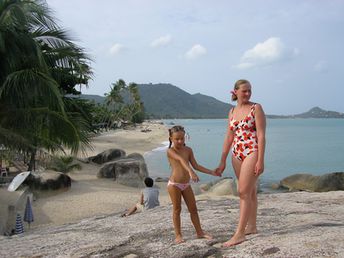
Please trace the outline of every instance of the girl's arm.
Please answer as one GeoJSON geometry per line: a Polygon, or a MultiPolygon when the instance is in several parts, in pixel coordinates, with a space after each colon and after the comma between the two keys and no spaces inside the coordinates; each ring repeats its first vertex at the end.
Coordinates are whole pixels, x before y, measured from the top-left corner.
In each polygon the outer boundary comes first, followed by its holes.
{"type": "Polygon", "coordinates": [[[226,162],[228,154],[232,144],[234,137],[233,133],[230,129],[229,127],[230,127],[231,112],[230,110],[228,117],[228,122],[227,131],[224,139],[222,153],[220,162],[218,168],[216,169],[218,173],[223,173],[224,170],[226,166],[226,162]]]}
{"type": "Polygon", "coordinates": [[[255,175],[257,176],[262,173],[263,173],[264,169],[264,165],[265,145],[266,141],[265,140],[266,122],[266,118],[263,110],[261,105],[260,104],[256,104],[255,114],[256,122],[257,135],[258,147],[258,158],[255,169],[255,175]]]}
{"type": "Polygon", "coordinates": [[[189,174],[191,178],[194,182],[198,182],[199,180],[198,176],[197,175],[192,169],[187,161],[186,161],[178,154],[172,149],[168,149],[167,154],[168,157],[176,160],[180,162],[182,166],[189,174]]]}
{"type": "Polygon", "coordinates": [[[194,156],[192,149],[190,147],[190,162],[192,166],[194,169],[207,174],[214,175],[218,175],[215,172],[215,171],[209,169],[202,166],[198,164],[194,156]]]}

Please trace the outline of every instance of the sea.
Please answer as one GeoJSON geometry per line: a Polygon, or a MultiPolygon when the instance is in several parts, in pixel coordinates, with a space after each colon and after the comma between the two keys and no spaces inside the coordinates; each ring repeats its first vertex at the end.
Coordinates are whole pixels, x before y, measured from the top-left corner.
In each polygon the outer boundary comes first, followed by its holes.
{"type": "MultiPolygon", "coordinates": [[[[266,138],[265,167],[264,173],[260,177],[260,185],[262,189],[269,190],[273,184],[277,183],[284,178],[291,175],[299,173],[307,173],[315,175],[321,175],[332,172],[344,172],[344,119],[267,119],[266,138]]],[[[185,127],[187,134],[186,145],[192,148],[196,159],[199,164],[211,169],[217,168],[221,156],[223,143],[228,121],[225,119],[174,119],[172,120],[163,120],[164,124],[168,127],[175,125],[181,125],[185,127]]],[[[168,147],[168,138],[161,146],[144,154],[150,176],[168,178],[170,174],[170,167],[166,155],[166,151],[168,147]]],[[[223,176],[235,178],[229,153],[227,161],[227,166],[223,176]]],[[[217,178],[212,176],[199,172],[200,182],[206,183],[212,181],[217,178]]]]}

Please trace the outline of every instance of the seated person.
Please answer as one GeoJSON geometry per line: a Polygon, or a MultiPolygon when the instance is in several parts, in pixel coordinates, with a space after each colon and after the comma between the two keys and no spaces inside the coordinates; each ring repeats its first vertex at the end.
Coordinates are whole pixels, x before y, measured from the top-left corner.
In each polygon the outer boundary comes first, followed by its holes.
{"type": "Polygon", "coordinates": [[[121,217],[126,217],[136,212],[140,212],[144,210],[151,209],[155,207],[160,205],[159,200],[159,189],[155,187],[153,187],[154,182],[152,178],[148,177],[146,177],[144,181],[146,187],[142,190],[139,203],[138,203],[129,209],[128,211],[121,215],[121,217]]]}

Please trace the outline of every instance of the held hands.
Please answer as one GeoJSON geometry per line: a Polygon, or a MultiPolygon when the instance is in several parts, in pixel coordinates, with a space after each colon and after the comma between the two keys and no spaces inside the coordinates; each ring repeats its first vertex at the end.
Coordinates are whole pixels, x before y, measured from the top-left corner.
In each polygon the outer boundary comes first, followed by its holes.
{"type": "Polygon", "coordinates": [[[221,177],[222,175],[222,174],[218,169],[217,167],[216,169],[212,170],[211,175],[216,176],[217,176],[221,177]]]}
{"type": "Polygon", "coordinates": [[[226,166],[225,163],[221,162],[217,168],[215,170],[215,175],[218,176],[222,176],[222,174],[226,166]]]}

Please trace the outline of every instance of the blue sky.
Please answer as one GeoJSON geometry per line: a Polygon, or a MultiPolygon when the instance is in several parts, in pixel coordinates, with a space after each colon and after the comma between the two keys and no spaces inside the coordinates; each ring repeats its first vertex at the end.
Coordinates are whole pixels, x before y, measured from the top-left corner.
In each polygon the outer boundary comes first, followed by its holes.
{"type": "Polygon", "coordinates": [[[192,94],[199,93],[211,96],[225,102],[230,102],[230,91],[237,79],[245,78],[251,81],[253,93],[252,101],[261,103],[268,114],[293,114],[303,112],[315,106],[319,106],[324,109],[344,112],[343,62],[344,58],[344,1],[340,0],[245,0],[241,1],[223,0],[177,0],[173,1],[157,0],[100,0],[47,0],[48,5],[52,8],[61,26],[67,29],[93,60],[94,77],[87,89],[82,90],[83,93],[102,95],[110,90],[110,84],[121,78],[127,82],[146,83],[170,83],[192,94]]]}

